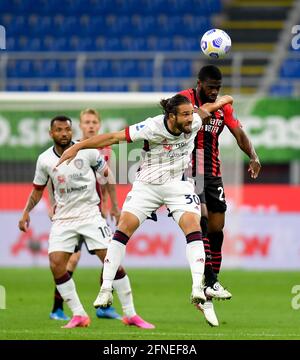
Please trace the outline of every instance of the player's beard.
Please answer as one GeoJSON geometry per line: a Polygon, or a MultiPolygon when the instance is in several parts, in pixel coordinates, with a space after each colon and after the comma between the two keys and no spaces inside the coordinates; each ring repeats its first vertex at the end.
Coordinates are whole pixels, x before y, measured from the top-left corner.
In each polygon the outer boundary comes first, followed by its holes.
{"type": "Polygon", "coordinates": [[[55,141],[54,142],[56,146],[60,147],[65,150],[67,148],[71,146],[71,144],[72,140],[70,139],[63,139],[66,140],[62,142],[62,140],[58,141],[57,140],[55,141]]]}
{"type": "Polygon", "coordinates": [[[211,98],[208,97],[205,92],[203,88],[200,88],[199,93],[199,98],[200,98],[202,103],[204,104],[205,103],[210,103],[215,102],[215,101],[217,97],[215,99],[211,98]]]}
{"type": "Polygon", "coordinates": [[[181,133],[190,134],[192,131],[192,126],[191,124],[188,128],[187,125],[185,128],[183,124],[177,123],[176,128],[177,126],[177,128],[181,133]]]}

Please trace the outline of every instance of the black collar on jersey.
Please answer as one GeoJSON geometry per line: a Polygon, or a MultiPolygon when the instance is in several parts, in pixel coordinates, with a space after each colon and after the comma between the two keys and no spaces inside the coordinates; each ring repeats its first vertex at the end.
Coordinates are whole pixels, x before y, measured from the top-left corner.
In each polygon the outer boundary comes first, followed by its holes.
{"type": "Polygon", "coordinates": [[[168,127],[167,120],[167,116],[165,116],[164,119],[164,124],[166,129],[171,135],[175,136],[179,136],[183,133],[177,134],[171,131],[168,127]]]}
{"type": "MultiPolygon", "coordinates": [[[[60,155],[59,155],[55,149],[55,146],[52,147],[54,148],[52,148],[55,155],[59,158],[62,156],[60,155]]],[[[71,144],[73,145],[76,143],[72,141],[71,140],[71,144]]]]}

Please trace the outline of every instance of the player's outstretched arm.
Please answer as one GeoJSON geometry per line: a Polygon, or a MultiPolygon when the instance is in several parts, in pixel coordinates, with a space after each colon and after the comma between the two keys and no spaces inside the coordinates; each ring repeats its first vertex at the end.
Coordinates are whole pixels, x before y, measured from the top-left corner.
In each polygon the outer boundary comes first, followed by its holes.
{"type": "Polygon", "coordinates": [[[25,232],[27,231],[30,224],[30,218],[29,214],[32,209],[36,206],[42,197],[43,193],[43,189],[33,189],[28,199],[21,218],[18,224],[18,226],[20,230],[25,232]]]}
{"type": "Polygon", "coordinates": [[[57,165],[58,166],[65,161],[69,162],[76,157],[78,151],[84,149],[93,148],[97,148],[109,146],[126,140],[125,130],[120,131],[112,133],[96,135],[90,138],[74,144],[74,145],[64,151],[57,165]]]}
{"type": "Polygon", "coordinates": [[[261,166],[259,158],[252,143],[247,135],[241,127],[235,127],[237,128],[229,129],[236,139],[237,142],[240,148],[249,158],[249,160],[250,158],[248,171],[251,178],[256,179],[258,176],[261,169],[261,166]]]}
{"type": "Polygon", "coordinates": [[[212,112],[214,112],[221,108],[227,104],[231,104],[233,103],[233,99],[232,97],[228,95],[224,95],[219,98],[213,103],[206,103],[201,106],[200,109],[203,109],[211,113],[212,112]]]}

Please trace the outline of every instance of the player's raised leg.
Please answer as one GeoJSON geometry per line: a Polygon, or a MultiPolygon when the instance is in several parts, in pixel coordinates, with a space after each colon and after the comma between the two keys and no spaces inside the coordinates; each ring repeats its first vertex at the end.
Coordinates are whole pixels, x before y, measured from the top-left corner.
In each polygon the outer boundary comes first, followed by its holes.
{"type": "Polygon", "coordinates": [[[124,270],[120,265],[125,255],[126,245],[130,237],[138,227],[140,223],[138,218],[135,215],[128,212],[122,212],[118,227],[108,247],[105,259],[104,258],[103,281],[99,294],[94,302],[94,307],[106,307],[111,305],[113,301],[112,288],[116,290],[120,300],[124,314],[123,322],[128,325],[134,325],[143,328],[151,329],[155,326],[147,322],[137,315],[134,307],[131,288],[129,279],[124,270]]]}
{"type": "Polygon", "coordinates": [[[184,233],[186,237],[187,244],[186,249],[186,253],[188,261],[190,266],[192,277],[192,290],[191,299],[192,303],[197,304],[205,301],[206,297],[204,291],[204,277],[205,255],[204,247],[202,239],[202,235],[200,225],[200,214],[189,212],[184,212],[181,214],[177,214],[180,212],[174,212],[173,217],[179,216],[179,220],[178,223],[184,233]]]}

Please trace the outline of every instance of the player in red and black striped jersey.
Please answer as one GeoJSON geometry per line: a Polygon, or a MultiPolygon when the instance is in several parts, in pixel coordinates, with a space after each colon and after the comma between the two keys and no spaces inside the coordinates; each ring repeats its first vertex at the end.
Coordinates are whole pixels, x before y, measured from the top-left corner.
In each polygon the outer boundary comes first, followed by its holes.
{"type": "MultiPolygon", "coordinates": [[[[204,191],[199,195],[202,203],[201,208],[201,225],[204,237],[206,231],[209,241],[206,245],[207,253],[208,266],[212,265],[213,270],[217,275],[220,271],[222,256],[221,250],[223,241],[223,229],[225,221],[226,202],[224,188],[221,173],[219,154],[219,136],[226,125],[235,138],[240,148],[250,159],[248,170],[252,179],[257,178],[261,167],[259,159],[251,142],[246,134],[243,130],[241,124],[234,114],[234,110],[231,104],[226,104],[225,106],[212,114],[212,118],[208,124],[204,124],[199,131],[195,140],[195,145],[193,161],[193,176],[197,179],[203,175],[204,177],[204,191]],[[198,156],[202,149],[202,159],[198,156]]],[[[195,108],[199,108],[203,104],[209,102],[211,103],[216,101],[222,84],[222,74],[218,67],[212,65],[208,65],[201,68],[198,75],[198,79],[196,88],[192,88],[181,91],[180,93],[190,99],[195,108]]],[[[216,280],[211,278],[212,282],[216,280]]]]}

